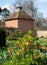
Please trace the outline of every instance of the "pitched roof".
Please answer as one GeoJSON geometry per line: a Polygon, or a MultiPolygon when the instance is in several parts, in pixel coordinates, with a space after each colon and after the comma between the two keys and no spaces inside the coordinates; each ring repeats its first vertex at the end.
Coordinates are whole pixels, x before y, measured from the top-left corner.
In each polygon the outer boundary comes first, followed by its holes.
{"type": "Polygon", "coordinates": [[[5,18],[5,21],[10,20],[21,19],[33,20],[35,20],[33,18],[23,11],[15,11],[14,13],[10,15],[6,20],[5,18]]]}

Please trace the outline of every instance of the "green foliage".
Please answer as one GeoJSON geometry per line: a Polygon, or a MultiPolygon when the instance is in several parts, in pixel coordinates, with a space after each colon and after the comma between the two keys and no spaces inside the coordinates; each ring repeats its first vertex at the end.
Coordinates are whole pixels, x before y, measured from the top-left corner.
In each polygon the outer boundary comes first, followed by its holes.
{"type": "Polygon", "coordinates": [[[6,35],[7,33],[7,38],[5,39],[10,40],[15,40],[23,36],[22,34],[23,33],[17,30],[10,31],[12,32],[10,33],[12,34],[8,35],[9,30],[8,29],[6,35]]]}
{"type": "Polygon", "coordinates": [[[44,47],[46,42],[47,44],[47,38],[41,38],[35,39],[37,38],[33,35],[32,34],[31,32],[33,31],[31,31],[25,34],[21,37],[19,37],[15,40],[6,40],[7,44],[7,49],[6,50],[2,50],[0,47],[0,64],[3,65],[47,65],[47,53],[46,55],[47,51],[45,48],[45,50],[41,48],[43,48],[43,45],[44,47]],[[36,46],[40,46],[40,48],[38,47],[36,46]],[[38,48],[39,48],[39,49],[38,50],[38,48]]]}
{"type": "Polygon", "coordinates": [[[11,39],[12,41],[12,36],[7,36],[7,38],[6,39],[10,41],[11,39]]]}

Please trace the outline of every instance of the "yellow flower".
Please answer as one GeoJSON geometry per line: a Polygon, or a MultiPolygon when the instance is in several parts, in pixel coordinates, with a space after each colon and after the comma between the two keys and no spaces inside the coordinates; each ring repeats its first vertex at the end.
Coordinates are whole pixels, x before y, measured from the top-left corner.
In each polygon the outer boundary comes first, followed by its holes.
{"type": "Polygon", "coordinates": [[[32,44],[30,42],[26,42],[27,46],[28,45],[32,44]]]}
{"type": "Polygon", "coordinates": [[[19,56],[21,53],[19,52],[15,53],[19,56]]]}
{"type": "Polygon", "coordinates": [[[47,46],[44,46],[43,49],[46,50],[47,50],[47,46]]]}
{"type": "Polygon", "coordinates": [[[31,34],[30,36],[29,34],[29,38],[32,38],[31,34]]]}
{"type": "Polygon", "coordinates": [[[26,47],[23,47],[22,50],[25,51],[26,49],[26,47]]]}
{"type": "Polygon", "coordinates": [[[33,44],[33,42],[26,42],[27,45],[29,45],[33,44]]]}
{"type": "Polygon", "coordinates": [[[36,59],[40,58],[40,55],[36,55],[38,56],[35,56],[35,60],[36,59]]]}

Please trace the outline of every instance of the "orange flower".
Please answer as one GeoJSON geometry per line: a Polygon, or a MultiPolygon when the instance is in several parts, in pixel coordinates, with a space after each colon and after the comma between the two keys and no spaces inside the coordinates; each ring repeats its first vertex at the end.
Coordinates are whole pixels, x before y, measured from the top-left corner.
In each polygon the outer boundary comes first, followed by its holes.
{"type": "Polygon", "coordinates": [[[31,42],[26,42],[27,45],[31,45],[31,42]]]}
{"type": "Polygon", "coordinates": [[[19,43],[18,45],[17,43],[16,48],[20,47],[19,43]]]}
{"type": "Polygon", "coordinates": [[[40,46],[36,46],[37,49],[40,49],[40,46]]]}
{"type": "Polygon", "coordinates": [[[43,50],[47,50],[47,46],[42,47],[45,49],[43,50]]]}
{"type": "Polygon", "coordinates": [[[11,52],[9,53],[15,52],[13,51],[15,50],[11,49],[7,52],[11,52]]]}
{"type": "Polygon", "coordinates": [[[21,53],[19,52],[15,53],[19,56],[21,53]]]}
{"type": "Polygon", "coordinates": [[[17,43],[20,45],[21,45],[21,42],[17,43]]]}
{"type": "Polygon", "coordinates": [[[38,56],[35,56],[35,60],[36,59],[40,58],[40,55],[36,55],[38,56]]]}
{"type": "Polygon", "coordinates": [[[21,46],[21,42],[19,42],[16,47],[17,47],[17,48],[21,46]]]}
{"type": "Polygon", "coordinates": [[[29,45],[33,44],[33,42],[26,42],[27,45],[29,45]]]}
{"type": "Polygon", "coordinates": [[[26,49],[26,47],[23,47],[22,50],[25,51],[26,49]]]}

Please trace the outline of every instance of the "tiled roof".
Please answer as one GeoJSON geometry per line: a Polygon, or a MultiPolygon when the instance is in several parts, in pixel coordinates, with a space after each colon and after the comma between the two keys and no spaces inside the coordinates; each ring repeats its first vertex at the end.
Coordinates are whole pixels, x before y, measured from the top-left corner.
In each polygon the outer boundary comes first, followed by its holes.
{"type": "Polygon", "coordinates": [[[5,18],[5,21],[10,20],[21,19],[23,19],[34,20],[33,18],[23,11],[15,11],[14,13],[10,15],[6,20],[5,18]]]}

